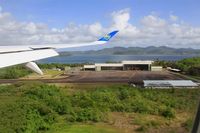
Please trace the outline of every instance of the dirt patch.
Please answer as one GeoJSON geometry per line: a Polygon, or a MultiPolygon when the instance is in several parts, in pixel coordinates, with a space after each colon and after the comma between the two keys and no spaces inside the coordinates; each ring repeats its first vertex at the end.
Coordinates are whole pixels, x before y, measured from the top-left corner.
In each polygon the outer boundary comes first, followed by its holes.
{"type": "Polygon", "coordinates": [[[124,133],[135,133],[139,132],[154,133],[167,133],[171,132],[178,133],[186,133],[188,132],[185,127],[182,126],[185,121],[187,120],[189,114],[185,113],[178,114],[176,118],[172,119],[168,119],[161,116],[151,115],[146,114],[130,113],[126,113],[112,112],[114,113],[110,113],[109,116],[108,123],[116,128],[120,129],[118,130],[123,130],[124,133]]]}
{"type": "Polygon", "coordinates": [[[136,129],[140,127],[141,126],[131,124],[132,122],[132,118],[127,115],[126,113],[112,112],[114,113],[110,113],[109,116],[109,124],[110,124],[115,127],[121,130],[123,130],[123,133],[134,133],[136,129]]]}

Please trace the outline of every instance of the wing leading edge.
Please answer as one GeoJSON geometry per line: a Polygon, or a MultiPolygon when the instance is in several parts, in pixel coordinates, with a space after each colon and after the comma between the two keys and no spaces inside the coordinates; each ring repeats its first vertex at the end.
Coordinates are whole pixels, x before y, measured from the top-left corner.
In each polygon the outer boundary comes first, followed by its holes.
{"type": "Polygon", "coordinates": [[[51,57],[57,56],[59,55],[55,50],[55,49],[68,48],[80,47],[85,46],[98,45],[107,43],[118,31],[114,31],[101,38],[97,41],[88,43],[76,44],[58,44],[54,45],[52,44],[40,46],[35,45],[25,46],[0,46],[0,68],[2,68],[19,64],[26,64],[26,68],[27,67],[39,74],[42,74],[42,72],[39,68],[33,61],[34,61],[51,57]]]}

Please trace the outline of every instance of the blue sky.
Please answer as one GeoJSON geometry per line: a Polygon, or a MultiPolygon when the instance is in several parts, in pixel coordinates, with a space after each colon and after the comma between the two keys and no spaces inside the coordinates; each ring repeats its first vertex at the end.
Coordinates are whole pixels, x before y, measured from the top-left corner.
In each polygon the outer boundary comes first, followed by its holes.
{"type": "Polygon", "coordinates": [[[98,21],[105,25],[109,25],[109,13],[118,10],[126,8],[131,8],[131,16],[135,19],[131,19],[131,22],[137,25],[139,20],[144,16],[149,14],[151,12],[155,12],[164,18],[168,17],[169,14],[174,14],[178,16],[188,23],[189,23],[195,26],[200,26],[200,7],[199,9],[200,1],[198,0],[140,0],[1,0],[0,3],[4,11],[12,13],[15,18],[20,21],[29,21],[46,23],[51,27],[60,27],[58,28],[64,27],[67,23],[72,22],[79,24],[89,24],[98,21]]]}
{"type": "Polygon", "coordinates": [[[70,45],[74,43],[93,41],[104,34],[113,30],[120,30],[119,34],[106,46],[112,47],[117,46],[133,47],[137,46],[141,47],[154,46],[166,46],[178,48],[196,48],[200,49],[200,7],[199,9],[200,0],[124,0],[0,0],[0,45],[33,44],[49,44],[66,43],[70,45]]]}

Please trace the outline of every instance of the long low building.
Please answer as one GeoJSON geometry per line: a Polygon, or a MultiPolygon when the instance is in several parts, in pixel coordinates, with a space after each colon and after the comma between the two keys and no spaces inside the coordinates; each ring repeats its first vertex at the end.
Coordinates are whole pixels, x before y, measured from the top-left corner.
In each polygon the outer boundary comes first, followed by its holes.
{"type": "Polygon", "coordinates": [[[193,82],[194,81],[188,80],[146,80],[142,81],[144,82],[144,87],[147,88],[193,88],[198,87],[198,84],[193,82]]]}
{"type": "Polygon", "coordinates": [[[123,61],[120,63],[97,63],[93,65],[84,65],[84,70],[96,71],[109,70],[144,70],[149,71],[151,70],[151,66],[153,62],[154,61],[123,61]]]}

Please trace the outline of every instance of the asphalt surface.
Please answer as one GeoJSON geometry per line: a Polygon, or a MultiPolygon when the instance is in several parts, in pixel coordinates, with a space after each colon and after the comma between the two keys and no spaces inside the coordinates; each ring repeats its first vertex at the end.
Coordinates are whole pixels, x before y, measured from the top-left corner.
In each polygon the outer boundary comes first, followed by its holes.
{"type": "Polygon", "coordinates": [[[77,72],[69,73],[65,74],[63,78],[49,79],[41,79],[43,78],[37,79],[0,79],[0,84],[11,83],[19,82],[24,81],[39,81],[47,83],[130,83],[139,84],[137,85],[143,84],[143,80],[158,80],[180,79],[184,79],[180,77],[166,71],[159,72],[143,71],[103,71],[99,72],[89,71],[79,71],[81,72],[77,72]]]}

